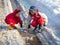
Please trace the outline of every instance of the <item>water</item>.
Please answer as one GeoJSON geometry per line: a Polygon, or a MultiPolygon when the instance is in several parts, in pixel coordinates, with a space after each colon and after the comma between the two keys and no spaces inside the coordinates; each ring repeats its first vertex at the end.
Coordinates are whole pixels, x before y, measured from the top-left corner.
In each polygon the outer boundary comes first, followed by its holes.
{"type": "MultiPolygon", "coordinates": [[[[39,2],[37,0],[32,0],[32,1],[31,0],[18,0],[23,3],[25,7],[25,9],[29,9],[29,8],[31,5],[35,5],[40,10],[40,12],[42,12],[45,13],[48,16],[48,20],[49,20],[48,27],[50,27],[52,29],[51,31],[53,31],[56,37],[57,36],[57,38],[60,38],[60,36],[59,37],[60,33],[59,33],[60,31],[59,31],[60,29],[57,28],[60,27],[59,23],[60,22],[58,16],[56,17],[56,14],[52,11],[60,6],[54,5],[55,3],[52,3],[54,0],[52,0],[49,2],[49,0],[47,0],[45,2],[43,0],[39,2]],[[46,6],[43,5],[40,2],[43,2],[43,4],[45,4],[46,6]],[[48,6],[46,7],[46,6],[48,6]]],[[[58,41],[56,42],[57,43],[58,41]]],[[[56,1],[55,1],[56,2],[56,1]]],[[[58,43],[59,44],[59,43],[58,43]]]]}

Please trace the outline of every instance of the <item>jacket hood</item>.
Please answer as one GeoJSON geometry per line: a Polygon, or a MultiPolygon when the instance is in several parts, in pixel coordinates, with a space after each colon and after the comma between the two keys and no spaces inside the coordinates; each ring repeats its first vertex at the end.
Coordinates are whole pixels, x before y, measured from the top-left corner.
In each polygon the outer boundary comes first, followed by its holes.
{"type": "Polygon", "coordinates": [[[17,8],[13,11],[14,16],[15,15],[20,12],[21,12],[21,10],[17,8]]]}

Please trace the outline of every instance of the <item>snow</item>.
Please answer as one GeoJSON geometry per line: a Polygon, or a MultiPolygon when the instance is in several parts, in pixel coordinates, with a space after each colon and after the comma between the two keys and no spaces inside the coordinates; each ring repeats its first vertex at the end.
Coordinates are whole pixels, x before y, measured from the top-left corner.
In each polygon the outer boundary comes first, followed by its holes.
{"type": "Polygon", "coordinates": [[[0,32],[0,45],[25,45],[25,43],[22,37],[17,30],[3,30],[1,31],[0,32]]]}
{"type": "Polygon", "coordinates": [[[60,14],[60,8],[56,8],[58,9],[54,9],[53,12],[56,14],[60,14]]]}
{"type": "Polygon", "coordinates": [[[54,13],[58,14],[59,12],[56,10],[54,10],[54,13]]]}

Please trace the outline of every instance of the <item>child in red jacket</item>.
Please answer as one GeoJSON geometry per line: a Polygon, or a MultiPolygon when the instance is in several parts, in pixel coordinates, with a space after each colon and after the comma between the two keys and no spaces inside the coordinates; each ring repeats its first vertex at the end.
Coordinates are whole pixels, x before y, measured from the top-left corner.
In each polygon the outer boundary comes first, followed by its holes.
{"type": "Polygon", "coordinates": [[[43,17],[37,12],[39,12],[38,9],[35,9],[35,6],[31,6],[29,10],[29,16],[30,16],[32,21],[31,22],[28,26],[29,29],[31,25],[32,26],[35,27],[33,31],[34,31],[38,28],[37,27],[39,27],[38,31],[39,30],[43,27],[41,26],[44,25],[45,21],[43,17]],[[38,25],[39,25],[40,26],[38,26],[38,25]]]}
{"type": "Polygon", "coordinates": [[[19,23],[22,28],[22,25],[23,23],[20,17],[20,13],[22,11],[18,9],[18,8],[16,9],[11,13],[7,15],[5,19],[5,23],[9,25],[8,28],[10,29],[17,28],[16,25],[17,24],[19,23]]]}

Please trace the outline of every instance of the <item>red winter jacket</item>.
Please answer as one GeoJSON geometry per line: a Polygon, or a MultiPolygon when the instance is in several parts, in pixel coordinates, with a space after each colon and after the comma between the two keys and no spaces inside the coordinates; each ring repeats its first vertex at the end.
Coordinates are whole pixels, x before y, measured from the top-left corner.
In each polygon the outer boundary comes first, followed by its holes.
{"type": "Polygon", "coordinates": [[[36,21],[41,17],[38,13],[36,17],[36,14],[32,14],[34,15],[30,15],[31,18],[36,21]],[[37,16],[38,16],[38,17],[37,18],[37,16]]]}
{"type": "Polygon", "coordinates": [[[44,20],[38,12],[36,16],[36,14],[32,15],[29,16],[33,19],[33,20],[31,24],[34,28],[35,27],[39,24],[42,25],[44,24],[44,20]]]}
{"type": "Polygon", "coordinates": [[[13,13],[8,14],[5,19],[5,21],[6,23],[12,25],[10,26],[14,26],[14,25],[19,23],[22,24],[22,21],[20,17],[16,17],[16,14],[21,11],[17,9],[15,9],[13,13]]]}

